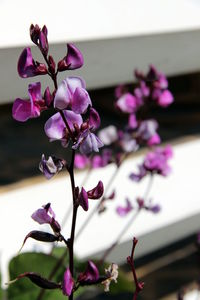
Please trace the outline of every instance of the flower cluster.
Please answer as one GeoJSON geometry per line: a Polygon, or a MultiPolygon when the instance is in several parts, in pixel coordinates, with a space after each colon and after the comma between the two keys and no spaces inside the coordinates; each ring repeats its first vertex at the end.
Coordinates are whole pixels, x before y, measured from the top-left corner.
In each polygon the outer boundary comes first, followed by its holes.
{"type": "Polygon", "coordinates": [[[173,157],[173,152],[171,147],[172,146],[168,145],[163,148],[159,147],[156,148],[152,151],[148,152],[143,162],[138,168],[139,168],[139,172],[137,173],[131,173],[129,177],[130,177],[130,179],[137,182],[141,180],[148,174],[158,174],[162,176],[167,176],[171,171],[171,169],[168,163],[168,160],[173,157]]]}
{"type": "Polygon", "coordinates": [[[57,111],[46,123],[44,127],[45,132],[50,141],[60,140],[64,147],[68,146],[70,141],[72,141],[72,148],[75,149],[79,148],[81,153],[88,154],[93,151],[98,152],[103,145],[100,139],[96,136],[94,132],[100,125],[100,118],[98,113],[92,106],[92,102],[86,89],[86,85],[83,79],[79,77],[68,77],[63,80],[61,84],[57,87],[57,76],[58,72],[80,68],[83,64],[83,57],[80,51],[72,44],[67,44],[67,53],[65,57],[59,61],[56,69],[56,64],[53,58],[49,53],[47,30],[45,26],[41,29],[36,25],[31,25],[30,32],[31,39],[39,48],[45,60],[46,64],[34,61],[30,47],[24,49],[21,54],[18,63],[18,73],[22,78],[26,78],[35,76],[48,74],[53,80],[55,89],[51,94],[49,87],[45,88],[43,97],[41,91],[41,83],[39,82],[29,84],[28,89],[29,99],[26,100],[18,98],[14,101],[12,112],[13,118],[19,121],[24,122],[29,119],[39,117],[42,111],[52,107],[57,111]],[[84,117],[90,115],[86,118],[84,117]]]}

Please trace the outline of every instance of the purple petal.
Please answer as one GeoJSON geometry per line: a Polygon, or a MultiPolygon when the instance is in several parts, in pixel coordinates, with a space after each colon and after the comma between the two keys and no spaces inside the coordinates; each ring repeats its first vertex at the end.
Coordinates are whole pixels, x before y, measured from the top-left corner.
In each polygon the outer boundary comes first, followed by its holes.
{"type": "Polygon", "coordinates": [[[83,55],[82,54],[78,48],[74,45],[70,43],[68,44],[67,45],[67,55],[65,59],[66,65],[69,67],[66,69],[72,70],[80,68],[84,63],[83,55]]]}
{"type": "Polygon", "coordinates": [[[160,144],[161,140],[159,135],[156,133],[148,139],[147,144],[147,145],[151,147],[151,146],[160,144]]]}
{"type": "Polygon", "coordinates": [[[78,282],[83,283],[95,283],[99,278],[99,273],[98,269],[94,263],[90,260],[91,261],[88,261],[87,267],[85,272],[81,273],[78,277],[78,282]]]}
{"type": "Polygon", "coordinates": [[[85,89],[86,87],[85,81],[80,77],[67,77],[65,80],[66,84],[68,89],[72,96],[75,92],[76,88],[81,88],[85,89]]]}
{"type": "Polygon", "coordinates": [[[87,211],[89,207],[88,202],[88,195],[84,188],[82,187],[81,191],[79,195],[79,203],[85,211],[87,211]]]}
{"type": "Polygon", "coordinates": [[[92,152],[92,151],[99,152],[99,148],[103,147],[103,143],[101,141],[95,134],[90,132],[90,131],[86,129],[86,130],[82,132],[76,144],[72,146],[73,149],[77,149],[80,145],[80,151],[82,154],[86,154],[86,155],[92,152]]]}
{"type": "Polygon", "coordinates": [[[24,49],[21,54],[18,61],[18,71],[19,75],[23,78],[32,77],[30,76],[35,76],[34,70],[35,71],[33,58],[32,57],[31,49],[28,47],[24,49]]]}
{"type": "Polygon", "coordinates": [[[85,168],[89,163],[90,161],[87,157],[87,156],[79,154],[75,154],[75,157],[74,164],[76,168],[81,169],[85,168]]]}
{"type": "Polygon", "coordinates": [[[137,128],[138,124],[136,117],[136,115],[135,114],[131,114],[129,115],[128,124],[131,129],[133,129],[137,128]]]}
{"type": "Polygon", "coordinates": [[[99,181],[96,187],[91,190],[87,192],[88,198],[93,199],[98,199],[102,196],[104,191],[104,187],[102,181],[99,181]]]}
{"type": "Polygon", "coordinates": [[[48,214],[46,210],[43,208],[37,210],[31,215],[33,216],[31,216],[33,220],[40,224],[47,224],[45,223],[50,224],[52,220],[52,219],[48,214]]]}
{"type": "Polygon", "coordinates": [[[67,296],[70,296],[72,292],[74,285],[74,281],[73,279],[70,271],[69,268],[67,268],[64,274],[63,282],[62,287],[63,294],[67,296]]]}
{"type": "Polygon", "coordinates": [[[30,101],[26,100],[24,100],[17,98],[14,103],[12,109],[12,115],[15,120],[23,122],[27,121],[30,117],[31,119],[31,105],[30,101]]]}
{"type": "Polygon", "coordinates": [[[157,213],[159,213],[161,209],[160,205],[156,204],[156,205],[149,206],[148,209],[149,210],[156,214],[157,213]]]}
{"type": "Polygon", "coordinates": [[[117,129],[115,126],[111,125],[107,127],[106,127],[98,132],[98,135],[100,139],[105,145],[109,145],[118,140],[118,136],[117,129]]]}
{"type": "Polygon", "coordinates": [[[38,117],[40,114],[41,107],[40,106],[40,102],[42,102],[41,89],[41,84],[40,82],[36,82],[36,83],[29,84],[28,89],[28,93],[30,98],[31,106],[31,111],[32,117],[38,117]]]}
{"type": "Polygon", "coordinates": [[[118,214],[118,215],[122,217],[127,215],[133,208],[133,207],[130,201],[128,200],[130,199],[126,199],[126,206],[118,206],[116,210],[116,211],[118,214]]]}
{"type": "Polygon", "coordinates": [[[94,108],[90,108],[89,117],[89,124],[90,128],[93,128],[91,129],[96,130],[98,128],[99,128],[101,121],[100,117],[98,113],[94,108]]]}
{"type": "Polygon", "coordinates": [[[92,167],[94,168],[98,168],[102,167],[102,159],[100,155],[94,155],[92,159],[92,167]]]}
{"type": "Polygon", "coordinates": [[[61,84],[59,86],[56,92],[54,100],[54,107],[59,109],[63,109],[67,108],[70,102],[70,99],[71,95],[68,89],[67,88],[66,82],[64,79],[61,84]]]}
{"type": "MultiPolygon", "coordinates": [[[[58,112],[48,119],[45,125],[44,129],[46,134],[52,141],[61,139],[65,137],[65,130],[66,126],[59,112],[58,112]]],[[[76,123],[79,126],[81,126],[82,122],[82,117],[79,115],[71,111],[66,110],[64,111],[63,112],[65,117],[71,130],[74,131],[74,126],[72,125],[76,123]]]]}
{"type": "Polygon", "coordinates": [[[117,108],[118,108],[123,112],[128,113],[132,113],[136,110],[137,106],[137,101],[136,97],[129,93],[127,93],[125,94],[118,99],[116,103],[117,108]]]}
{"type": "Polygon", "coordinates": [[[78,114],[82,114],[85,113],[89,105],[92,105],[92,103],[88,93],[84,88],[77,87],[73,95],[71,102],[71,107],[74,112],[78,114]]]}
{"type": "Polygon", "coordinates": [[[21,54],[18,61],[18,74],[23,78],[32,77],[38,75],[43,75],[47,74],[47,69],[45,65],[43,64],[36,64],[33,59],[31,51],[32,50],[28,47],[24,49],[21,54]]]}
{"type": "Polygon", "coordinates": [[[158,99],[158,104],[163,107],[166,107],[171,104],[174,100],[173,96],[169,90],[166,90],[162,92],[158,99]]]}

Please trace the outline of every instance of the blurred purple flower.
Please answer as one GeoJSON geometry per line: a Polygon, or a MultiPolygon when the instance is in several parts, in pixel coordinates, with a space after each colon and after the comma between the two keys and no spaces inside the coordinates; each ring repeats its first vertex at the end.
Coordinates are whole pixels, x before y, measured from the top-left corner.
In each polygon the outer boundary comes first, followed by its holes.
{"type": "Polygon", "coordinates": [[[72,70],[77,69],[83,66],[84,62],[83,56],[81,52],[74,44],[70,43],[68,44],[67,45],[67,54],[63,59],[58,62],[58,70],[59,72],[67,70],[72,70]]]}
{"type": "Polygon", "coordinates": [[[105,145],[109,145],[118,140],[118,136],[117,129],[114,125],[109,125],[111,126],[108,126],[104,128],[98,132],[98,135],[101,140],[105,145]]]}
{"type": "Polygon", "coordinates": [[[150,146],[154,145],[158,143],[160,143],[160,138],[158,134],[157,135],[158,124],[155,120],[151,120],[140,121],[142,122],[140,123],[136,133],[136,138],[140,141],[148,142],[146,143],[150,146]]]}
{"type": "Polygon", "coordinates": [[[132,113],[136,111],[138,105],[137,104],[137,98],[130,93],[127,93],[123,95],[116,101],[116,106],[121,112],[128,113],[132,113]]]}
{"type": "Polygon", "coordinates": [[[91,161],[91,164],[93,168],[99,168],[104,167],[112,161],[112,150],[108,149],[104,149],[100,155],[94,155],[94,156],[91,161]]]}
{"type": "Polygon", "coordinates": [[[164,148],[156,148],[155,150],[148,153],[147,154],[144,160],[144,161],[143,165],[146,170],[152,173],[156,173],[162,175],[162,176],[166,176],[170,173],[171,169],[169,165],[168,164],[168,159],[172,157],[172,149],[170,145],[169,145],[164,148]]]}
{"type": "Polygon", "coordinates": [[[15,120],[19,121],[24,122],[31,118],[35,118],[39,117],[42,110],[46,109],[45,101],[42,99],[41,92],[41,85],[40,81],[35,83],[29,84],[28,88],[28,92],[30,100],[25,100],[18,98],[15,100],[12,109],[12,115],[15,120]]]}
{"type": "Polygon", "coordinates": [[[122,217],[127,215],[133,208],[132,204],[131,203],[127,197],[126,202],[126,206],[118,206],[116,210],[117,214],[122,217]]]}
{"type": "Polygon", "coordinates": [[[85,113],[89,105],[93,106],[92,105],[92,103],[88,93],[85,88],[86,88],[85,83],[83,79],[79,77],[67,77],[66,79],[62,81],[61,85],[59,86],[55,95],[54,102],[54,107],[60,109],[65,109],[69,107],[77,114],[81,114],[85,113]]]}
{"type": "Polygon", "coordinates": [[[78,153],[76,154],[75,155],[74,166],[79,169],[83,169],[89,165],[90,161],[90,159],[85,155],[83,155],[78,153]]]}
{"type": "Polygon", "coordinates": [[[18,73],[20,77],[24,78],[31,77],[39,75],[44,75],[48,72],[46,67],[45,64],[35,62],[33,59],[31,51],[32,50],[28,47],[24,49],[21,54],[18,61],[18,73]]]}

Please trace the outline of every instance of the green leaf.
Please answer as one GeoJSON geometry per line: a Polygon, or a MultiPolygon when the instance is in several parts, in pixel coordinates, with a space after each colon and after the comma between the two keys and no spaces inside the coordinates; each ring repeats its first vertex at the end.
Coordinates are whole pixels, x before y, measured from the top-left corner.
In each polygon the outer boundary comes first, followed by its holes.
{"type": "MultiPolygon", "coordinates": [[[[54,268],[57,263],[58,258],[51,255],[47,255],[42,253],[25,253],[17,256],[12,259],[9,265],[9,271],[11,280],[16,278],[19,274],[26,272],[35,272],[46,278],[48,278],[51,272],[54,268]]],[[[9,286],[8,291],[8,300],[29,300],[37,299],[37,295],[39,295],[41,289],[25,278],[23,278],[14,283],[9,286]]],[[[65,265],[62,264],[59,268],[55,275],[53,276],[52,280],[58,283],[62,281],[65,269],[65,265]]],[[[52,299],[51,298],[50,294],[56,295],[56,299],[63,299],[62,291],[58,290],[52,291],[45,292],[44,300],[48,294],[48,300],[52,299]],[[58,298],[57,294],[61,295],[58,298]]]]}

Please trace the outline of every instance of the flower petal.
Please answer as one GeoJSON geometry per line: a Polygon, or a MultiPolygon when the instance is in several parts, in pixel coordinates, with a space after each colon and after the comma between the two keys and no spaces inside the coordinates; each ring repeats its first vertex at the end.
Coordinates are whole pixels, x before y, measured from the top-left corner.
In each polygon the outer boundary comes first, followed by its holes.
{"type": "Polygon", "coordinates": [[[83,56],[81,52],[74,44],[70,43],[68,44],[67,45],[67,55],[65,59],[65,61],[68,67],[67,69],[70,70],[78,69],[78,68],[82,67],[82,66],[84,62],[83,56]]]}
{"type": "Polygon", "coordinates": [[[77,87],[73,95],[71,102],[71,106],[73,111],[78,114],[82,114],[85,113],[89,105],[92,105],[92,103],[88,93],[84,88],[77,87]]]}
{"type": "Polygon", "coordinates": [[[54,100],[54,107],[59,109],[63,109],[67,108],[70,102],[70,100],[71,94],[70,94],[68,89],[67,88],[66,82],[64,79],[61,84],[59,86],[56,92],[54,100]]]}
{"type": "Polygon", "coordinates": [[[12,109],[12,115],[15,120],[23,122],[27,121],[30,117],[31,119],[31,105],[30,101],[26,100],[23,100],[19,98],[17,98],[14,103],[12,109]]]}
{"type": "Polygon", "coordinates": [[[67,268],[64,274],[63,282],[62,287],[63,294],[67,296],[70,296],[72,292],[74,285],[74,281],[73,279],[70,271],[69,268],[67,268]]]}

